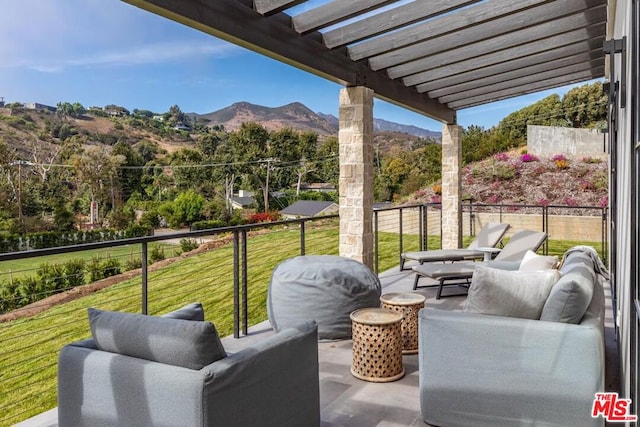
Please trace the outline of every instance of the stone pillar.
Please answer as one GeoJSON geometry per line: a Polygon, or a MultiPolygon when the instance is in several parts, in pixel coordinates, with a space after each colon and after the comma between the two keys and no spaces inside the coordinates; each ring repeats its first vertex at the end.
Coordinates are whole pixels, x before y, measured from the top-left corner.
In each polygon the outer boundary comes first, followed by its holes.
{"type": "Polygon", "coordinates": [[[340,91],[339,110],[339,201],[340,229],[339,252],[340,256],[351,258],[361,262],[373,269],[373,183],[374,173],[373,150],[373,90],[363,87],[348,87],[340,91]]]}
{"type": "Polygon", "coordinates": [[[461,178],[461,143],[458,126],[445,124],[442,133],[442,249],[454,249],[462,246],[461,178]]]}

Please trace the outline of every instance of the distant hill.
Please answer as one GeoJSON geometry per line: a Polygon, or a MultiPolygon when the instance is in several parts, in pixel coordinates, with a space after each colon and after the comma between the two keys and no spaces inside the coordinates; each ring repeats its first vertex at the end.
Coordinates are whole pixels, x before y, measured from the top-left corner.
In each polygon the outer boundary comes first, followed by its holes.
{"type": "MultiPolygon", "coordinates": [[[[209,126],[222,125],[228,130],[238,129],[242,123],[250,121],[261,123],[264,127],[270,130],[276,130],[288,127],[298,130],[315,132],[321,135],[338,135],[338,118],[330,114],[316,113],[301,103],[297,102],[278,107],[267,107],[240,101],[218,111],[204,114],[191,114],[209,120],[209,126]]],[[[429,137],[440,141],[441,133],[409,125],[405,125],[380,119],[374,119],[374,132],[385,132],[404,133],[424,138],[429,137]]]]}

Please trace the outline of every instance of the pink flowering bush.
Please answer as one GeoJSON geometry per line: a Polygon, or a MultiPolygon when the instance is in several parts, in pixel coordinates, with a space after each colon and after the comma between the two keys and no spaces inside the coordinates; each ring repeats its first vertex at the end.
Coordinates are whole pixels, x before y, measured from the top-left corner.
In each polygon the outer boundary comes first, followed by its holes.
{"type": "Polygon", "coordinates": [[[441,196],[439,195],[435,195],[431,197],[431,203],[441,203],[442,201],[441,196]]]}
{"type": "Polygon", "coordinates": [[[537,206],[538,205],[543,206],[549,206],[550,203],[548,199],[546,198],[541,198],[536,201],[537,206]]]}
{"type": "Polygon", "coordinates": [[[520,155],[520,161],[524,163],[539,161],[539,158],[533,154],[527,153],[520,155]]]}
{"type": "Polygon", "coordinates": [[[501,162],[505,162],[509,160],[509,156],[507,153],[501,152],[503,153],[498,153],[494,155],[495,160],[501,162]]]}
{"type": "Polygon", "coordinates": [[[578,205],[578,201],[574,198],[570,196],[565,196],[563,199],[563,203],[568,206],[573,207],[579,206],[578,205]]]}
{"type": "Polygon", "coordinates": [[[491,204],[495,204],[499,203],[501,199],[499,195],[495,194],[492,194],[486,198],[486,203],[491,204]]]}
{"type": "Polygon", "coordinates": [[[600,199],[599,204],[600,207],[607,207],[608,205],[608,196],[605,196],[600,199]]]}

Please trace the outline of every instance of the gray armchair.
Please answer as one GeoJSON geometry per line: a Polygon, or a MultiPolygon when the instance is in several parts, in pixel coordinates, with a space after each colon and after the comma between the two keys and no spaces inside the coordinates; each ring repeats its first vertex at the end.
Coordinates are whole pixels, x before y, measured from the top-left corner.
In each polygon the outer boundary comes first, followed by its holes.
{"type": "Polygon", "coordinates": [[[77,342],[64,347],[59,355],[58,388],[59,427],[74,426],[163,426],[320,426],[317,338],[317,326],[313,321],[289,328],[237,353],[226,355],[220,344],[212,324],[207,322],[95,311],[97,315],[89,309],[94,339],[77,342]],[[108,321],[100,323],[91,317],[106,314],[108,321]],[[198,364],[212,357],[217,360],[198,368],[198,364]],[[194,350],[206,355],[191,357],[194,350]],[[177,365],[172,362],[173,353],[177,353],[177,365]],[[207,337],[213,328],[215,339],[207,337]],[[195,345],[185,344],[185,340],[194,341],[195,345]],[[212,356],[211,349],[222,352],[212,356]],[[138,352],[137,357],[125,353],[138,352]]]}

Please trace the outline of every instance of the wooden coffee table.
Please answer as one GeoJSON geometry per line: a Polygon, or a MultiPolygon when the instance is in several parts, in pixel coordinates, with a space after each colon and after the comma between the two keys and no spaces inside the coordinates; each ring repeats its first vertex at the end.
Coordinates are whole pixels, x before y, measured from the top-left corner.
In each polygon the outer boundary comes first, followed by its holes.
{"type": "Polygon", "coordinates": [[[401,324],[403,344],[402,349],[403,354],[416,354],[418,351],[418,313],[420,309],[424,308],[425,298],[422,294],[408,292],[401,292],[397,293],[391,293],[385,294],[380,297],[382,308],[390,309],[402,314],[403,318],[401,324]]]}
{"type": "Polygon", "coordinates": [[[403,377],[405,373],[402,361],[402,330],[401,325],[402,315],[394,311],[381,308],[364,308],[352,312],[350,316],[352,321],[353,353],[351,372],[354,376],[360,379],[373,382],[388,382],[397,380],[403,377]]]}

